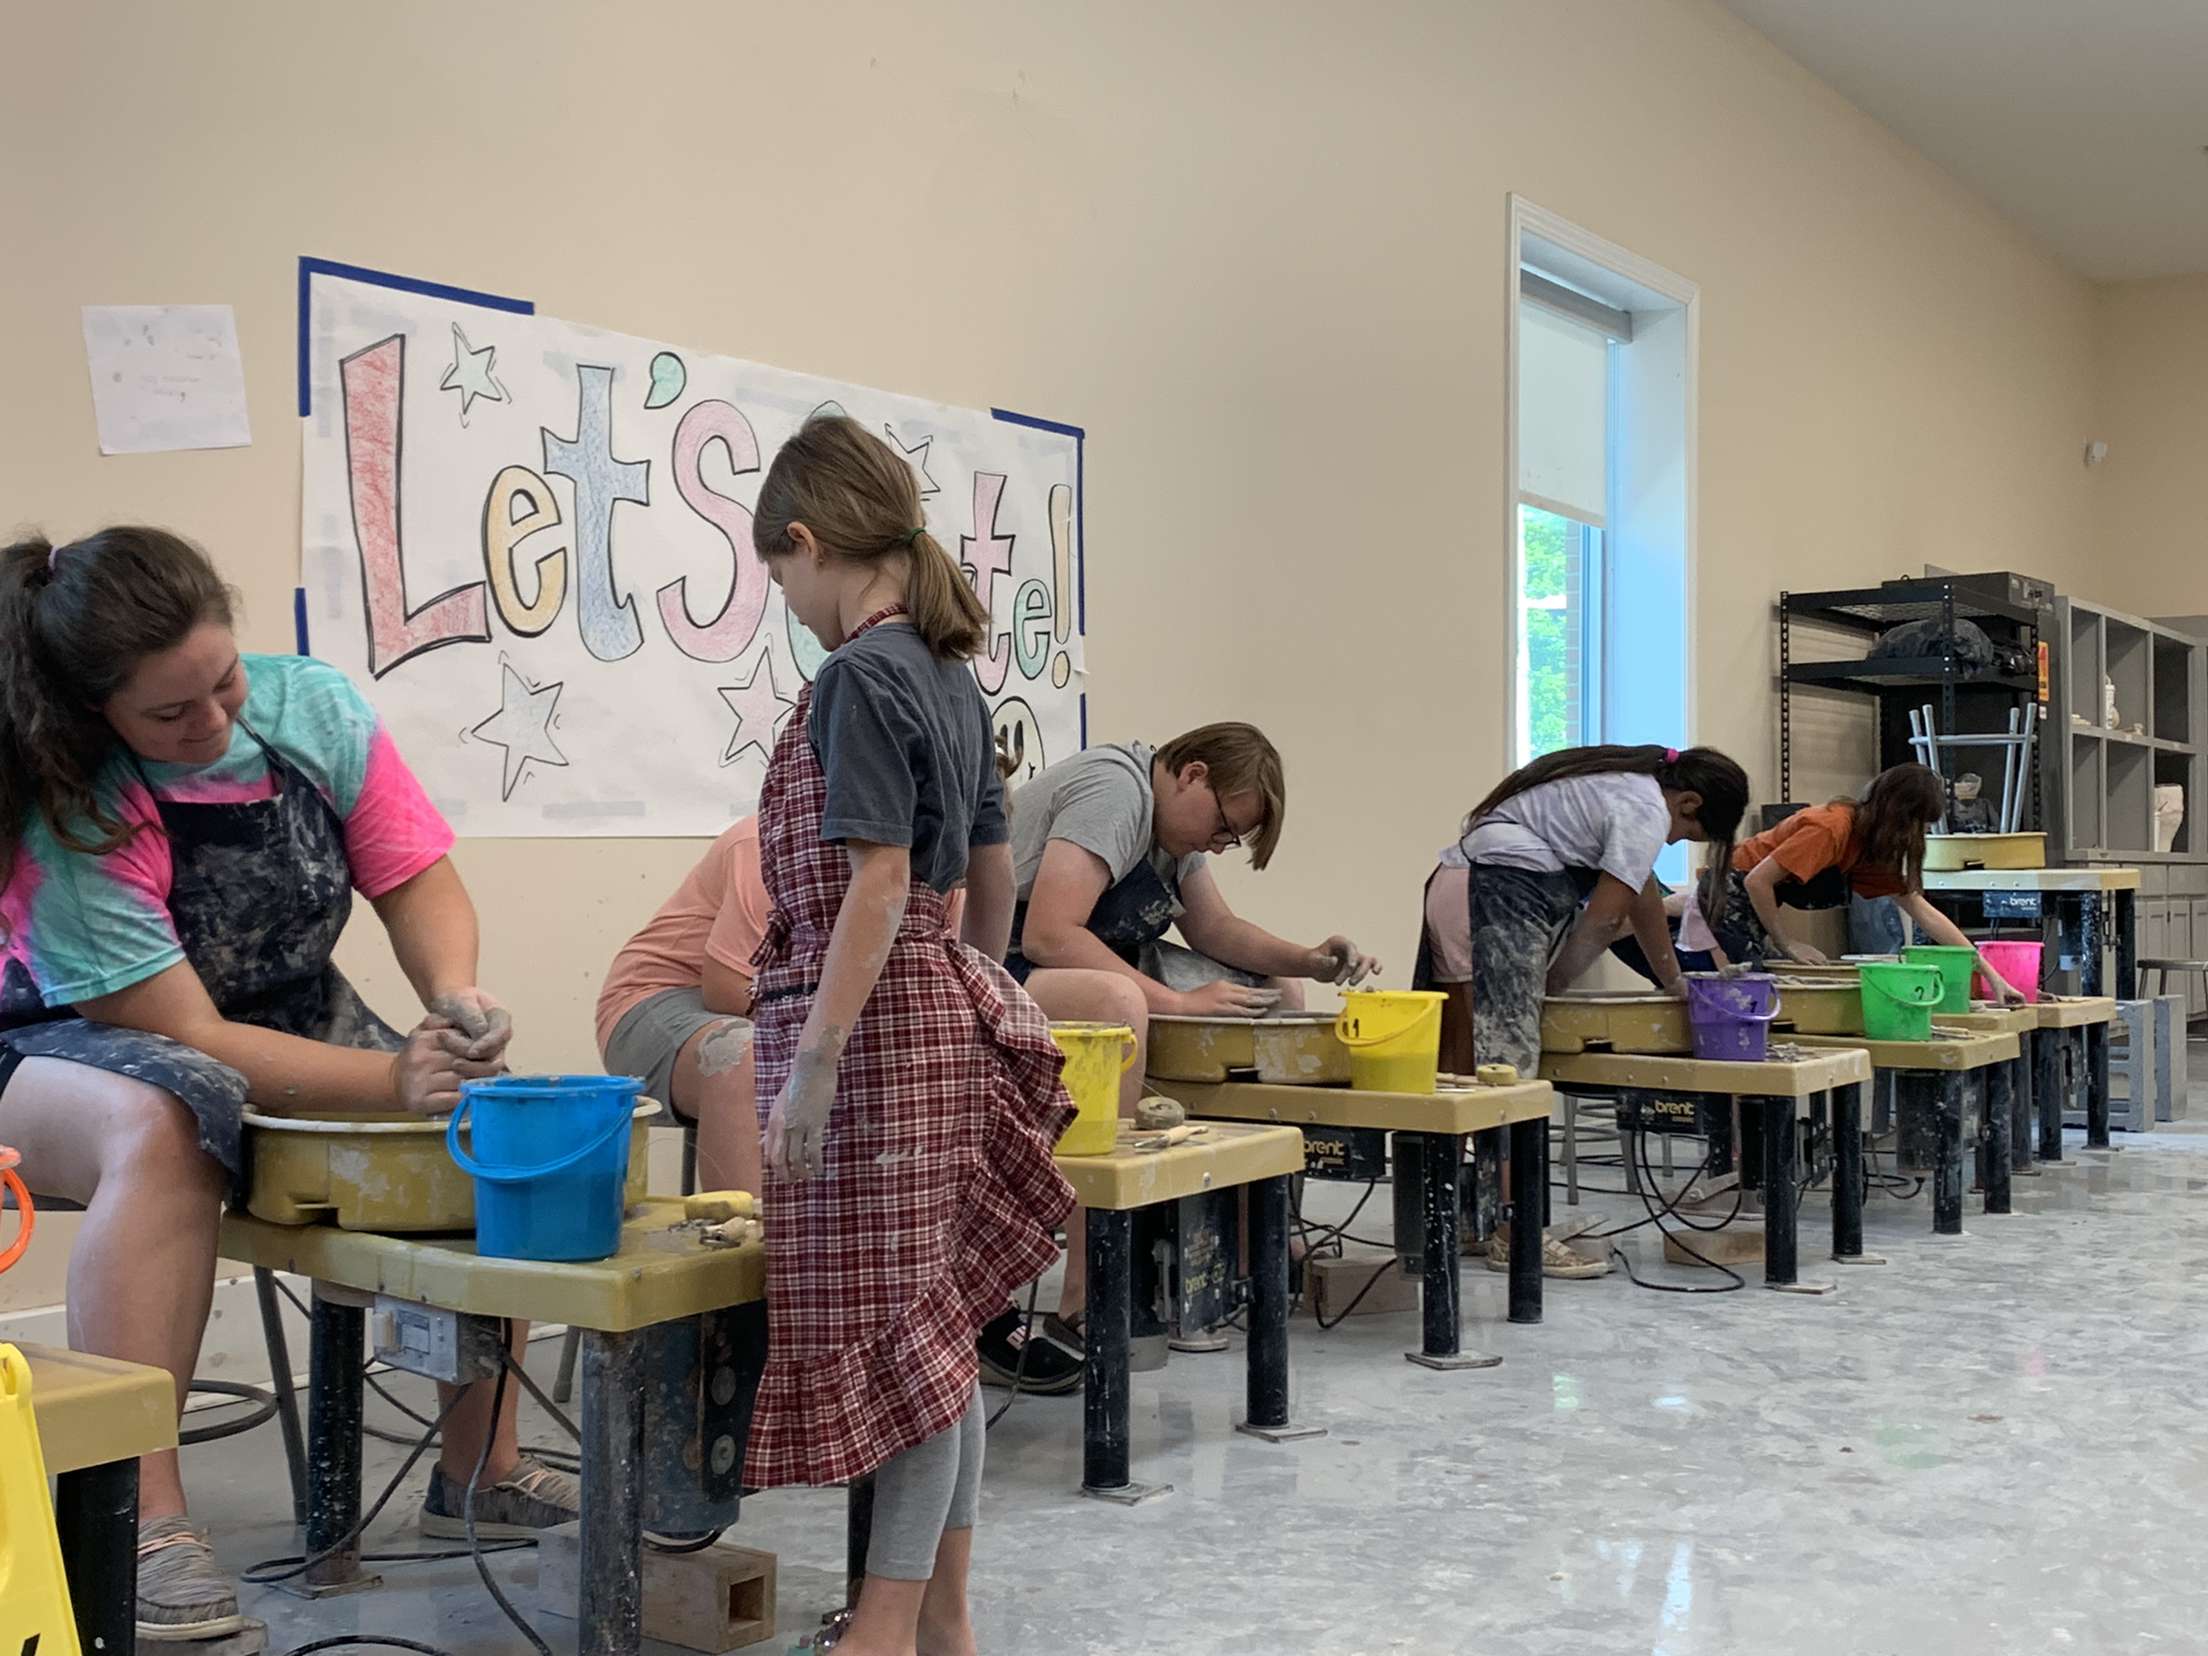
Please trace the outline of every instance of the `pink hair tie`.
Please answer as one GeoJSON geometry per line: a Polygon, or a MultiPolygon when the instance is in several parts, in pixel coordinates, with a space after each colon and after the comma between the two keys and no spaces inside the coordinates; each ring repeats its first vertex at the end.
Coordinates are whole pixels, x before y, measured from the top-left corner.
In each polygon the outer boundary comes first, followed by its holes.
{"type": "Polygon", "coordinates": [[[50,578],[58,572],[58,560],[60,553],[64,548],[57,545],[50,548],[47,563],[50,578]]]}
{"type": "Polygon", "coordinates": [[[1665,751],[1665,758],[1667,763],[1676,763],[1680,757],[1679,750],[1675,748],[1667,748],[1665,751]]]}

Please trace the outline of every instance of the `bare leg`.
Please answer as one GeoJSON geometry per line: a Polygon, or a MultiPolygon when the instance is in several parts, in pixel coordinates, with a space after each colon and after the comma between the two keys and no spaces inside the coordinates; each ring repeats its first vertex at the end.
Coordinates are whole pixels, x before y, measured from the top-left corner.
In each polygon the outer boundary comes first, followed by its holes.
{"type": "Polygon", "coordinates": [[[1474,1074],[1476,1066],[1473,1050],[1473,1014],[1469,983],[1454,982],[1442,985],[1447,998],[1443,1008],[1442,1027],[1441,1068],[1445,1073],[1468,1077],[1474,1074]]]}
{"type": "MultiPolygon", "coordinates": [[[[463,1388],[438,1383],[437,1390],[441,1408],[460,1398],[445,1419],[438,1462],[448,1484],[465,1485],[474,1474],[486,1432],[492,1431],[490,1412],[496,1381],[477,1381],[463,1388]]],[[[512,1475],[520,1459],[516,1427],[521,1388],[509,1379],[480,1483],[487,1487],[512,1475]]],[[[518,1363],[525,1353],[529,1324],[519,1321],[513,1325],[509,1349],[518,1363]]]]}
{"type": "Polygon", "coordinates": [[[918,1656],[977,1656],[967,1596],[967,1585],[974,1531],[968,1528],[946,1529],[937,1553],[935,1574],[927,1584],[919,1613],[918,1656]]]}
{"type": "Polygon", "coordinates": [[[729,1023],[706,1026],[685,1043],[676,1063],[672,1104],[681,1115],[698,1123],[698,1186],[702,1190],[736,1189],[759,1194],[763,1177],[761,1136],[756,1103],[755,1058],[749,1025],[733,1018],[729,1023]]]}
{"type": "MultiPolygon", "coordinates": [[[[82,1203],[87,1209],[69,1263],[67,1322],[70,1345],[81,1351],[164,1368],[174,1377],[180,1410],[199,1354],[212,1297],[217,1234],[226,1175],[199,1147],[197,1125],[189,1110],[169,1094],[139,1081],[60,1060],[32,1058],[20,1065],[0,1101],[0,1140],[21,1151],[25,1180],[35,1192],[82,1203]]],[[[173,1450],[140,1460],[140,1520],[183,1515],[187,1509],[173,1450]]]]}
{"type": "MultiPolygon", "coordinates": [[[[1137,1046],[1135,1057],[1121,1078],[1120,1116],[1131,1119],[1143,1093],[1149,1013],[1141,989],[1130,980],[1105,971],[1041,968],[1032,973],[1025,986],[1042,1011],[1054,1021],[1078,1021],[1123,1024],[1134,1030],[1137,1046]]],[[[1085,1213],[1077,1208],[1067,1222],[1068,1240],[1059,1312],[1069,1322],[1082,1316],[1086,1301],[1085,1213]]]]}
{"type": "Polygon", "coordinates": [[[844,1656],[917,1656],[917,1629],[928,1582],[893,1579],[870,1573],[865,1579],[847,1632],[835,1648],[844,1656]]]}

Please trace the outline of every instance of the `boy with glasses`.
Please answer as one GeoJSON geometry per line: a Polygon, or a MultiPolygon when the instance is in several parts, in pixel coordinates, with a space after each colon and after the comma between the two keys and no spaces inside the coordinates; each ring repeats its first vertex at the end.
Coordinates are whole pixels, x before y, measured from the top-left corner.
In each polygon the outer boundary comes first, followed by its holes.
{"type": "MultiPolygon", "coordinates": [[[[1017,792],[1011,825],[1017,907],[1007,968],[1053,1020],[1127,1024],[1145,1046],[1150,1016],[1259,1017],[1304,1006],[1303,980],[1353,985],[1374,973],[1379,965],[1344,936],[1311,947],[1286,941],[1233,913],[1208,868],[1207,857],[1247,847],[1254,868],[1265,869],[1279,843],[1285,807],[1284,773],[1276,748],[1251,724],[1221,722],[1192,731],[1155,750],[1139,743],[1092,748],[1045,769],[1017,792]]],[[[1074,1359],[1065,1390],[1079,1383],[1080,1317],[1085,1300],[1084,1259],[1078,1229],[1069,1248],[1060,1313],[1045,1322],[1040,1349],[1029,1356],[1028,1383],[1043,1352],[1074,1359]]],[[[1018,1358],[1019,1318],[1014,1311],[984,1332],[983,1367],[994,1370],[1018,1358]]],[[[1123,1080],[1122,1114],[1131,1116],[1142,1089],[1140,1057],[1123,1080]]]]}

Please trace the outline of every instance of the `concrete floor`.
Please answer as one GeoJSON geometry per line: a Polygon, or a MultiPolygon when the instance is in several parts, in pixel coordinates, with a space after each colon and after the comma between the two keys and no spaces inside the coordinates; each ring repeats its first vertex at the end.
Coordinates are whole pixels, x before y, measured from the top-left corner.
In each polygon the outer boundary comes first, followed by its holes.
{"type": "MultiPolygon", "coordinates": [[[[2208,1124],[2168,1127],[2091,1155],[2073,1131],[2066,1165],[2018,1184],[2016,1215],[1985,1218],[1971,1197],[1963,1239],[1934,1240],[1927,1198],[1871,1201],[1866,1245],[1891,1263],[1837,1272],[1825,1262],[1830,1208],[1813,1195],[1802,1211],[1804,1276],[1841,1277],[1832,1297],[1659,1295],[1612,1277],[1550,1285],[1544,1325],[1506,1325],[1501,1276],[1466,1272],[1467,1343],[1505,1358],[1495,1371],[1436,1374],[1405,1364],[1415,1313],[1360,1317],[1327,1334],[1300,1320],[1293,1335],[1295,1415],[1330,1435],[1276,1446],[1231,1432],[1241,1401],[1242,1353],[1184,1356],[1134,1384],[1135,1476],[1172,1482],[1174,1494],[1132,1510],[1078,1499],[1080,1398],[1021,1399],[992,1437],[974,1592],[984,1653],[1480,1652],[1480,1656],[1677,1656],[2200,1651],[2208,1648],[2208,1578],[2199,1568],[2208,1461],[2193,1415],[2208,1377],[2208,1124]]],[[[387,1567],[380,1591],[316,1605],[249,1590],[247,1609],[269,1620],[271,1652],[349,1630],[409,1636],[462,1656],[522,1649],[464,1563],[387,1567]]],[[[783,1635],[756,1651],[787,1650],[841,1594],[842,1497],[801,1491],[756,1498],[733,1539],[779,1554],[783,1635]]],[[[297,1549],[273,1435],[188,1452],[187,1480],[229,1566],[297,1549]]],[[[413,1548],[420,1473],[370,1535],[379,1551],[413,1548]]],[[[527,1609],[535,1572],[525,1553],[492,1566],[527,1609]]],[[[1646,1276],[1695,1281],[1660,1265],[1644,1231],[1629,1241],[1646,1276]]],[[[400,1451],[370,1444],[370,1494],[396,1469],[400,1451]]],[[[573,1623],[536,1618],[556,1649],[573,1649],[573,1623]]],[[[1314,1187],[1314,1210],[1337,1214],[1344,1187],[1314,1187]]],[[[539,1344],[531,1367],[548,1376],[557,1347],[539,1344]]]]}

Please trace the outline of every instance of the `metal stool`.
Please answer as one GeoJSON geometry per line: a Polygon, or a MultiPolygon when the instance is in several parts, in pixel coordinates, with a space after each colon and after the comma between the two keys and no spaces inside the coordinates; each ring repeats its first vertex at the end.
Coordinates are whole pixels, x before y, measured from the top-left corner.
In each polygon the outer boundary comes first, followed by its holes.
{"type": "MultiPolygon", "coordinates": [[[[2208,1001],[2208,960],[2156,957],[2138,959],[2139,994],[2145,999],[2173,993],[2169,985],[2169,977],[2173,972],[2182,977],[2197,977],[2200,981],[2203,999],[2208,1001]],[[2149,972],[2156,975],[2156,985],[2150,989],[2146,982],[2149,972]]],[[[2190,1006],[2189,996],[2182,986],[2176,992],[2190,1006]]],[[[2189,1023],[2191,1014],[2188,1010],[2185,1018],[2189,1023]]]]}
{"type": "MultiPolygon", "coordinates": [[[[240,1417],[186,1429],[179,1423],[179,1447],[218,1441],[243,1434],[275,1418],[283,1439],[292,1492],[295,1524],[306,1523],[306,1488],[304,1439],[274,1276],[268,1269],[255,1267],[253,1275],[271,1375],[271,1386],[263,1388],[230,1381],[192,1378],[191,1392],[228,1397],[253,1406],[240,1417]]],[[[32,1191],[37,1208],[46,1213],[83,1212],[83,1205],[67,1199],[42,1195],[32,1191]]],[[[12,1197],[0,1193],[0,1209],[13,1209],[12,1197]]]]}

